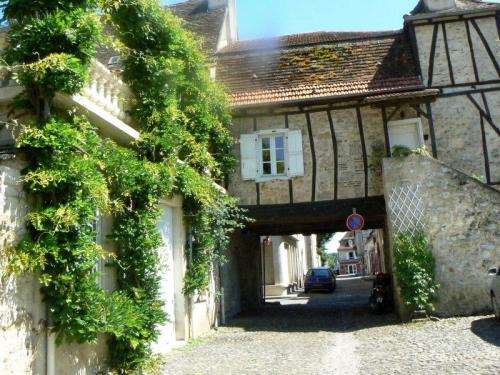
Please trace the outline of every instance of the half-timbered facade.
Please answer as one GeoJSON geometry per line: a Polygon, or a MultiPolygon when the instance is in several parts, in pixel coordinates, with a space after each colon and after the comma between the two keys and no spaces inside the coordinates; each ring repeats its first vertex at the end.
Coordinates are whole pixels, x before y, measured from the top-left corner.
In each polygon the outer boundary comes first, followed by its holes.
{"type": "Polygon", "coordinates": [[[318,220],[330,219],[325,228],[314,222],[326,210],[337,210],[343,218],[346,212],[342,202],[348,200],[365,211],[372,228],[383,225],[383,209],[377,210],[382,203],[382,181],[380,172],[373,162],[382,147],[388,157],[395,145],[403,145],[413,149],[425,146],[432,156],[465,173],[477,177],[494,186],[500,183],[500,81],[499,4],[469,0],[445,2],[421,0],[414,10],[405,16],[404,30],[372,33],[335,33],[321,32],[234,43],[218,52],[219,63],[216,75],[228,88],[234,109],[234,136],[240,141],[234,151],[240,161],[240,168],[230,180],[229,188],[264,226],[272,225],[279,232],[295,224],[295,229],[309,230],[308,220],[318,229],[338,230],[331,213],[318,220]],[[291,204],[298,214],[289,216],[291,204]],[[283,218],[270,219],[277,211],[283,218]],[[315,217],[306,217],[306,210],[315,217]]]}

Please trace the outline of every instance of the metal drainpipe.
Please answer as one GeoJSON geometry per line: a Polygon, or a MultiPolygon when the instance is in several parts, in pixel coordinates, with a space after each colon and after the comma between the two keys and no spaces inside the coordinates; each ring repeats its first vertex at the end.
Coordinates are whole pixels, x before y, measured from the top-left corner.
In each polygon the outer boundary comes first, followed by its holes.
{"type": "Polygon", "coordinates": [[[262,242],[262,250],[261,254],[263,269],[263,279],[262,277],[263,283],[263,304],[267,303],[266,302],[266,249],[268,242],[268,237],[266,237],[262,242]]]}
{"type": "Polygon", "coordinates": [[[46,375],[55,375],[55,335],[51,333],[53,326],[53,322],[51,314],[48,307],[46,307],[46,375]]]}
{"type": "MultiPolygon", "coordinates": [[[[193,338],[193,330],[192,313],[193,301],[191,296],[189,297],[188,298],[188,314],[189,334],[189,338],[193,338]]],[[[188,267],[192,266],[193,246],[193,241],[192,226],[190,226],[188,232],[188,242],[189,246],[188,263],[188,267]]]]}
{"type": "Polygon", "coordinates": [[[219,312],[220,324],[225,324],[226,320],[225,315],[224,294],[224,289],[222,279],[222,269],[220,261],[218,261],[218,267],[219,287],[219,299],[220,297],[219,304],[219,312]]]}

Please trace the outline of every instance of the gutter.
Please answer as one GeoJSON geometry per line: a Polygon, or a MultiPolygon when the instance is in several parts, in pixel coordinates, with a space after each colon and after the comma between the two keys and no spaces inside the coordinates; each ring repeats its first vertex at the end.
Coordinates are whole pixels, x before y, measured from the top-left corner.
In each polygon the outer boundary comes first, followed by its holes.
{"type": "Polygon", "coordinates": [[[363,100],[364,98],[379,95],[409,92],[419,90],[424,90],[427,88],[422,84],[418,85],[408,86],[403,89],[383,90],[379,90],[368,93],[364,92],[362,93],[326,96],[314,98],[300,99],[290,99],[281,101],[277,100],[274,102],[258,102],[250,104],[238,105],[231,106],[231,109],[235,110],[252,109],[264,106],[269,107],[279,107],[311,105],[326,103],[334,101],[345,101],[345,99],[359,100],[363,100]]]}

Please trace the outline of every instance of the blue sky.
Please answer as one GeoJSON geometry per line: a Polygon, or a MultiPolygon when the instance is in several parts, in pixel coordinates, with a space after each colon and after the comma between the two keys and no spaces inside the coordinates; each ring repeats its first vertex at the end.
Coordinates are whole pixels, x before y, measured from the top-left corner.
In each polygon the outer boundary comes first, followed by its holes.
{"type": "MultiPolygon", "coordinates": [[[[322,30],[327,31],[365,31],[399,29],[403,26],[403,15],[411,11],[419,0],[237,0],[239,30],[241,39],[247,39],[322,30]]],[[[165,5],[182,2],[182,0],[164,0],[165,5]]]]}

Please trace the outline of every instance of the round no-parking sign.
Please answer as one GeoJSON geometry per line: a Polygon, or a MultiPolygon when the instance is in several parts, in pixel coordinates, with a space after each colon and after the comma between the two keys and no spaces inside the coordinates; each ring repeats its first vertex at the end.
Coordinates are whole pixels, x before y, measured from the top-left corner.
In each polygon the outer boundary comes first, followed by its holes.
{"type": "Polygon", "coordinates": [[[350,231],[355,231],[363,229],[364,225],[364,218],[360,214],[354,213],[356,214],[351,214],[347,219],[346,223],[347,227],[350,231]]]}

